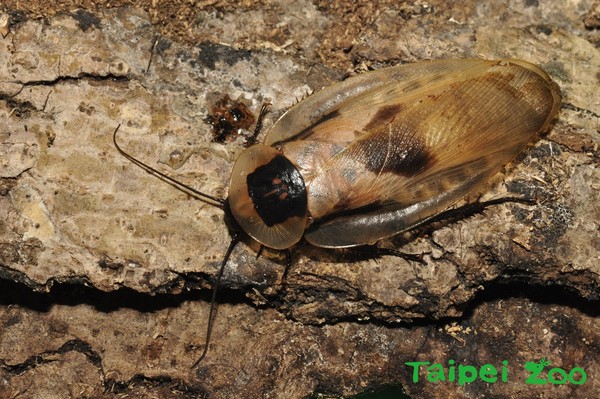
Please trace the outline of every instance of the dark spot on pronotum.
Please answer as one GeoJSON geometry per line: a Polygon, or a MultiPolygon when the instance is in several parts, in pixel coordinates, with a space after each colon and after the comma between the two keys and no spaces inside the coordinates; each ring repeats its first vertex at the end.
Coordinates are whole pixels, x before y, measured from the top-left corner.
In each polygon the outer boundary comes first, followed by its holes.
{"type": "Polygon", "coordinates": [[[392,121],[398,114],[402,109],[402,105],[398,104],[391,105],[385,106],[380,107],[375,115],[371,119],[367,124],[364,129],[365,131],[378,130],[382,126],[386,125],[392,121]]]}
{"type": "Polygon", "coordinates": [[[307,195],[304,181],[300,173],[288,159],[281,155],[277,155],[268,163],[259,167],[252,173],[247,176],[247,182],[249,195],[257,212],[265,224],[270,227],[283,222],[292,217],[303,217],[307,210],[307,195]]]}
{"type": "Polygon", "coordinates": [[[395,131],[389,129],[398,129],[398,126],[393,126],[389,125],[384,127],[364,140],[358,141],[349,148],[348,156],[349,156],[361,163],[370,171],[376,174],[383,173],[392,173],[408,177],[413,176],[422,171],[432,164],[434,158],[431,152],[420,138],[416,137],[415,132],[405,127],[395,131]]]}

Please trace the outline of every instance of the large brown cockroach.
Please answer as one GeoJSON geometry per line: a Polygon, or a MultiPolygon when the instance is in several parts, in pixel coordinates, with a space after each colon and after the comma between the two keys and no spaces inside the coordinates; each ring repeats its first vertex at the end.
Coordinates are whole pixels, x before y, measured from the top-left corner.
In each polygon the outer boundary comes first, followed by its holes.
{"type": "Polygon", "coordinates": [[[226,199],[213,197],[178,182],[127,154],[114,142],[123,155],[147,171],[158,175],[179,188],[224,209],[239,226],[224,257],[214,290],[204,351],[194,366],[203,358],[207,351],[213,319],[216,289],[224,267],[242,231],[266,247],[280,250],[292,247],[303,238],[314,246],[328,248],[345,248],[365,245],[407,231],[441,213],[462,198],[477,189],[527,147],[539,132],[546,130],[558,111],[561,99],[559,88],[543,70],[525,61],[515,60],[475,60],[434,61],[386,68],[356,76],[323,89],[292,107],[273,126],[261,144],[253,145],[241,153],[234,166],[226,199]]]}

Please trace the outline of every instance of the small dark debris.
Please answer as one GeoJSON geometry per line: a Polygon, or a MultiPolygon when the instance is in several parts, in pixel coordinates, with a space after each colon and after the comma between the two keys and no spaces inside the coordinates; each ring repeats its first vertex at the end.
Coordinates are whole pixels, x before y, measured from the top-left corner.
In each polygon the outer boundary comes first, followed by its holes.
{"type": "Polygon", "coordinates": [[[583,16],[583,21],[585,28],[591,30],[600,28],[600,2],[595,2],[590,8],[588,12],[583,16]]]}
{"type": "Polygon", "coordinates": [[[31,102],[27,101],[18,101],[14,99],[10,98],[1,98],[6,101],[7,105],[12,109],[12,115],[20,119],[24,119],[28,118],[32,111],[36,111],[37,110],[31,102]]]}
{"type": "Polygon", "coordinates": [[[198,388],[188,385],[184,381],[164,376],[159,376],[149,377],[141,374],[137,374],[127,381],[119,381],[111,379],[107,379],[104,384],[107,389],[112,393],[118,395],[122,394],[128,396],[129,393],[136,392],[136,388],[143,387],[151,388],[155,390],[159,388],[164,388],[166,392],[175,392],[179,393],[178,397],[187,398],[201,398],[208,397],[206,392],[198,388]]]}
{"type": "Polygon", "coordinates": [[[400,6],[399,14],[402,19],[407,20],[431,13],[434,11],[432,6],[426,3],[421,4],[404,4],[400,6]]]}
{"type": "Polygon", "coordinates": [[[28,17],[24,11],[20,10],[11,10],[8,12],[9,16],[9,25],[11,29],[16,27],[16,26],[25,22],[28,20],[28,17]]]}
{"type": "Polygon", "coordinates": [[[550,157],[556,157],[562,153],[560,146],[552,142],[553,143],[539,145],[534,147],[530,149],[528,156],[532,158],[543,159],[550,157]]]}
{"type": "Polygon", "coordinates": [[[114,262],[106,258],[104,258],[99,261],[98,266],[102,269],[119,270],[123,268],[123,263],[118,262],[114,262]]]}
{"type": "Polygon", "coordinates": [[[553,29],[551,26],[545,25],[539,25],[535,27],[537,33],[542,33],[546,35],[550,35],[553,33],[553,29]]]}
{"type": "Polygon", "coordinates": [[[506,187],[509,193],[514,193],[523,197],[526,198],[541,200],[547,198],[548,194],[532,181],[524,180],[513,180],[506,183],[506,187]]]}
{"type": "Polygon", "coordinates": [[[20,258],[16,245],[9,243],[0,242],[0,264],[10,265],[15,264],[19,262],[20,258]]]}
{"type": "Polygon", "coordinates": [[[11,316],[6,320],[4,322],[3,327],[7,329],[8,328],[21,322],[23,320],[22,319],[21,315],[17,314],[15,314],[11,316]]]}
{"type": "Polygon", "coordinates": [[[239,79],[235,78],[233,80],[232,78],[232,83],[234,87],[241,88],[243,87],[243,85],[240,81],[239,79]]]}
{"type": "Polygon", "coordinates": [[[41,241],[37,238],[30,238],[25,241],[19,244],[18,252],[19,254],[19,263],[24,264],[28,264],[34,266],[38,266],[38,258],[45,248],[41,241]]]}
{"type": "Polygon", "coordinates": [[[229,96],[225,95],[224,97],[217,101],[211,110],[210,114],[206,117],[205,121],[213,127],[213,137],[212,141],[222,143],[226,141],[232,141],[236,138],[234,135],[242,130],[247,130],[254,124],[255,118],[248,106],[239,100],[235,101],[231,100],[229,96]]]}
{"type": "Polygon", "coordinates": [[[78,111],[86,114],[89,116],[90,116],[95,112],[95,108],[93,105],[89,105],[84,102],[81,102],[78,107],[78,111]]]}

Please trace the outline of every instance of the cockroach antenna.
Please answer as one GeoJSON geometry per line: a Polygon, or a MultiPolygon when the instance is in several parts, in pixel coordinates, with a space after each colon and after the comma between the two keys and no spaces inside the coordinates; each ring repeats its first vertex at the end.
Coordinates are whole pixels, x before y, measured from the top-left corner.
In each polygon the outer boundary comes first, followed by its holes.
{"type": "MultiPolygon", "coordinates": [[[[230,213],[227,200],[206,194],[180,182],[132,156],[120,147],[117,140],[117,134],[121,125],[119,124],[113,132],[113,143],[121,155],[148,173],[157,177],[183,192],[205,202],[223,209],[226,214],[230,213]]],[[[232,233],[232,238],[222,261],[214,283],[211,300],[206,332],[206,336],[204,348],[201,354],[191,367],[193,369],[204,359],[207,353],[212,333],[217,307],[217,299],[218,289],[223,276],[225,267],[234,249],[239,242],[242,231],[236,228],[232,233]]],[[[248,145],[253,145],[262,128],[262,122],[268,110],[270,103],[266,101],[262,106],[258,117],[256,125],[248,145]]]]}
{"type": "Polygon", "coordinates": [[[178,181],[137,159],[122,149],[117,142],[117,133],[121,125],[120,123],[116,128],[113,134],[113,142],[115,146],[120,153],[122,155],[130,161],[138,166],[148,173],[153,175],[182,191],[196,198],[222,209],[224,208],[226,200],[224,199],[209,195],[201,192],[185,184],[178,181]]]}
{"type": "Polygon", "coordinates": [[[198,359],[194,362],[190,368],[193,369],[203,360],[208,352],[209,343],[211,338],[213,328],[214,318],[216,314],[217,304],[217,298],[218,288],[223,275],[225,266],[231,254],[236,246],[239,242],[241,233],[239,232],[234,233],[234,234],[221,264],[215,281],[212,293],[211,302],[206,332],[206,336],[204,348],[198,359]]]}
{"type": "MultiPolygon", "coordinates": [[[[178,181],[150,166],[134,157],[122,149],[117,142],[117,133],[121,125],[119,123],[113,134],[113,143],[121,155],[150,174],[156,176],[176,188],[196,198],[218,207],[227,212],[226,200],[203,193],[185,184],[178,181]]],[[[205,343],[204,348],[199,358],[195,361],[191,367],[193,369],[202,361],[207,354],[213,328],[217,305],[217,295],[219,286],[228,260],[236,245],[239,243],[241,232],[237,231],[232,234],[232,239],[222,261],[214,283],[211,300],[207,326],[205,343]]],[[[264,111],[261,110],[261,116],[264,111]]]]}

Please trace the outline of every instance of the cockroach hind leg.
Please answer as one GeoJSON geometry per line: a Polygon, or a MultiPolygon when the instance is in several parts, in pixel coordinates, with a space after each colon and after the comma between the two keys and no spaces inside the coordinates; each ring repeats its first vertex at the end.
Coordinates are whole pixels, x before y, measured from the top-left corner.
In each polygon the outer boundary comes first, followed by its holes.
{"type": "Polygon", "coordinates": [[[410,262],[416,262],[421,264],[425,264],[424,257],[425,253],[415,254],[406,253],[396,249],[381,247],[376,244],[372,245],[364,245],[345,249],[356,256],[355,260],[376,259],[386,256],[393,256],[402,258],[410,262]]]}
{"type": "Polygon", "coordinates": [[[414,262],[422,264],[426,264],[424,257],[425,253],[413,254],[403,252],[395,249],[382,247],[378,247],[377,250],[380,256],[386,255],[390,256],[394,256],[402,258],[408,261],[414,262]]]}
{"type": "Polygon", "coordinates": [[[510,202],[519,203],[527,205],[534,205],[537,203],[536,199],[524,197],[517,197],[507,196],[484,201],[477,201],[460,206],[460,207],[449,209],[443,212],[429,220],[425,225],[430,226],[436,223],[442,223],[446,224],[451,223],[468,218],[475,215],[483,213],[488,207],[510,202]]]}

